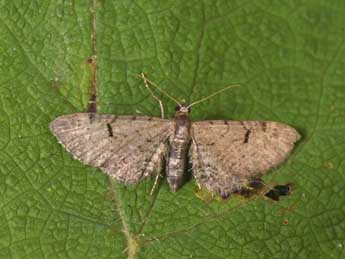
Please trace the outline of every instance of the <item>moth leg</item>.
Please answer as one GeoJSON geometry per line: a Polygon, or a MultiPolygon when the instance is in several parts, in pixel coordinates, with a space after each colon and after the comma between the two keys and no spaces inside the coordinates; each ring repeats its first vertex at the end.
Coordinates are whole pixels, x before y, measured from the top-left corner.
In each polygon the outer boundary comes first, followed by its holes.
{"type": "Polygon", "coordinates": [[[192,137],[192,142],[190,146],[189,153],[189,160],[192,165],[189,170],[191,170],[197,185],[200,190],[202,187],[199,181],[198,176],[201,169],[201,165],[199,159],[197,148],[197,144],[194,137],[192,137]]]}
{"type": "Polygon", "coordinates": [[[157,100],[160,106],[161,114],[161,118],[164,119],[164,109],[162,101],[155,95],[151,89],[148,84],[148,80],[145,76],[143,72],[142,74],[141,72],[140,77],[143,79],[145,86],[148,90],[154,99],[157,100]]]}
{"type": "Polygon", "coordinates": [[[168,150],[168,146],[166,141],[161,143],[151,158],[151,159],[145,171],[144,175],[151,175],[153,171],[157,172],[153,186],[150,192],[151,197],[152,196],[158,185],[159,178],[163,177],[162,176],[161,172],[162,172],[167,154],[168,150]]]}
{"type": "Polygon", "coordinates": [[[155,181],[151,189],[150,193],[151,197],[155,191],[156,190],[159,178],[162,178],[163,177],[161,173],[162,172],[158,172],[155,178],[155,181]]]}

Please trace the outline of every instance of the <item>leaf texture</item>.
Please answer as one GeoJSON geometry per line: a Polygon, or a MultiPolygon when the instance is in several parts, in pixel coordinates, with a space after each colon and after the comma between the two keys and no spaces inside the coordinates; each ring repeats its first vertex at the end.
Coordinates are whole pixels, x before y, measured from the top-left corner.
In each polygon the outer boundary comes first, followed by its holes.
{"type": "MultiPolygon", "coordinates": [[[[161,0],[119,1],[15,1],[3,0],[0,4],[0,222],[0,258],[273,258],[341,258],[345,256],[345,215],[343,194],[345,141],[344,38],[344,22],[345,4],[343,0],[325,1],[317,0],[247,1],[223,0],[199,1],[161,0]],[[166,183],[162,182],[154,196],[150,196],[152,180],[128,187],[109,180],[102,172],[73,159],[57,142],[49,130],[49,123],[60,115],[86,111],[90,95],[96,94],[100,112],[121,115],[141,115],[159,116],[159,105],[149,94],[141,81],[131,75],[142,71],[167,92],[180,100],[195,101],[231,83],[239,83],[242,87],[228,91],[193,108],[192,115],[194,120],[212,119],[265,120],[282,122],[295,127],[303,138],[286,163],[264,178],[267,184],[294,182],[292,194],[274,203],[260,196],[249,199],[233,197],[224,202],[213,201],[208,203],[197,198],[194,192],[195,182],[191,179],[175,194],[170,192],[166,183]]],[[[167,115],[172,115],[174,104],[162,96],[167,115]]]]}

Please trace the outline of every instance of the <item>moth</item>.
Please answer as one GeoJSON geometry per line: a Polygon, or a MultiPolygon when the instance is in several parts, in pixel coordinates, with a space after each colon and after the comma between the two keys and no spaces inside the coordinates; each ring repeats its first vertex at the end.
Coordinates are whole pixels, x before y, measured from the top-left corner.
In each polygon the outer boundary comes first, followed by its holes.
{"type": "MultiPolygon", "coordinates": [[[[171,99],[177,103],[175,117],[171,119],[143,116],[118,116],[110,114],[88,113],[76,113],[59,117],[50,123],[50,128],[61,144],[76,158],[86,164],[99,168],[109,175],[126,184],[133,184],[153,175],[157,175],[165,169],[166,177],[171,191],[175,193],[182,184],[183,177],[188,167],[187,156],[192,164],[192,173],[198,186],[224,198],[246,186],[252,180],[260,177],[284,161],[287,157],[300,137],[299,133],[292,127],[278,122],[268,121],[245,121],[211,120],[192,122],[190,115],[190,107],[227,89],[224,89],[189,105],[179,103],[176,99],[165,93],[171,99]]],[[[164,92],[141,74],[146,86],[155,98],[160,101],[153,93],[149,86],[149,84],[164,92]]]]}

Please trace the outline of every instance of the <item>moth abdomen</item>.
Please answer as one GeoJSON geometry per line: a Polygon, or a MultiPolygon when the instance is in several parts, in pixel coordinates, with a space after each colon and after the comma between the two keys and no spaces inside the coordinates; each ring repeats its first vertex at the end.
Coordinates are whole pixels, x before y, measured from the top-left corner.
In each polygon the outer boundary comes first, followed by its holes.
{"type": "Polygon", "coordinates": [[[166,172],[167,176],[167,180],[169,184],[171,191],[176,192],[182,183],[183,176],[185,169],[186,165],[185,167],[186,162],[188,142],[185,141],[183,142],[179,141],[172,141],[170,147],[170,151],[169,156],[167,160],[166,172]]]}
{"type": "Polygon", "coordinates": [[[169,155],[167,161],[166,169],[167,179],[170,188],[172,192],[176,192],[182,183],[183,176],[186,169],[186,161],[188,152],[188,148],[190,143],[191,138],[190,133],[191,123],[190,119],[187,114],[178,114],[175,118],[175,133],[170,143],[170,150],[169,155]]]}

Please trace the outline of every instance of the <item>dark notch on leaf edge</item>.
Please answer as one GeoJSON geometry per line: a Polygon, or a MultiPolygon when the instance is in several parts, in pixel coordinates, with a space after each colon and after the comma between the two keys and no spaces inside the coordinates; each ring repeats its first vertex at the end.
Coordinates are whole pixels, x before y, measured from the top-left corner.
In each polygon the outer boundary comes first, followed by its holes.
{"type": "MultiPolygon", "coordinates": [[[[291,191],[293,187],[293,183],[287,183],[285,184],[280,184],[276,185],[264,193],[264,196],[274,201],[279,201],[281,196],[286,196],[291,194],[291,191]]],[[[259,179],[253,179],[248,185],[248,187],[244,186],[237,192],[241,195],[247,198],[251,197],[253,195],[260,193],[260,192],[264,187],[264,183],[259,179]]]]}
{"type": "Polygon", "coordinates": [[[110,123],[105,124],[107,125],[108,133],[109,133],[109,137],[113,137],[113,131],[112,127],[110,123]]]}
{"type": "Polygon", "coordinates": [[[286,183],[288,184],[283,184],[274,186],[274,187],[265,194],[265,196],[275,201],[279,201],[280,200],[280,196],[286,196],[290,194],[291,194],[291,190],[293,185],[292,183],[286,183]]]}

